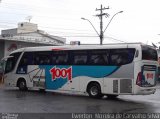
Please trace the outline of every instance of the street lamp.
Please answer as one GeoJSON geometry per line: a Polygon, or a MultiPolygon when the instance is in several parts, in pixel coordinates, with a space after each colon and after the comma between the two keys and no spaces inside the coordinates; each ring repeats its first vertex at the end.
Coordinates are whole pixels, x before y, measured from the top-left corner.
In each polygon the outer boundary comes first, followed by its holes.
{"type": "Polygon", "coordinates": [[[110,20],[105,29],[103,32],[104,33],[113,19],[116,15],[123,12],[124,11],[120,11],[116,13],[115,13],[110,20]]]}
{"type": "MultiPolygon", "coordinates": [[[[112,17],[106,27],[104,31],[103,30],[102,28],[104,27],[100,25],[101,26],[100,29],[100,33],[98,33],[98,32],[91,22],[91,21],[85,18],[80,18],[83,20],[87,20],[89,22],[96,32],[100,39],[100,45],[104,44],[103,43],[103,35],[106,30],[113,19],[116,15],[123,12],[124,11],[120,11],[118,12],[112,16],[112,17]]],[[[102,24],[102,21],[101,22],[102,24]]]]}
{"type": "Polygon", "coordinates": [[[83,20],[87,20],[91,25],[96,32],[99,37],[100,35],[94,26],[91,22],[91,21],[87,19],[82,17],[81,19],[83,20]]]}

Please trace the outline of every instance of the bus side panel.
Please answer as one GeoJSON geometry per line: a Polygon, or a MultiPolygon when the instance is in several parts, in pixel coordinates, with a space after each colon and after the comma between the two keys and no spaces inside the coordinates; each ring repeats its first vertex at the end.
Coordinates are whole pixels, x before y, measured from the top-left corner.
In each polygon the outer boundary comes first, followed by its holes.
{"type": "Polygon", "coordinates": [[[61,65],[54,65],[52,66],[47,66],[45,67],[46,81],[46,89],[51,90],[72,90],[85,92],[87,88],[88,83],[94,81],[99,83],[102,89],[103,85],[103,79],[104,77],[109,75],[117,69],[117,66],[79,66],[61,65]]]}
{"type": "Polygon", "coordinates": [[[68,90],[75,91],[79,91],[80,90],[79,87],[80,89],[79,85],[80,77],[76,77],[71,80],[73,81],[67,81],[67,82],[61,89],[61,90],[70,91],[68,90]]]}
{"type": "Polygon", "coordinates": [[[104,78],[104,82],[103,93],[106,94],[129,94],[133,93],[132,89],[134,78],[134,62],[133,62],[130,64],[120,66],[117,70],[110,75],[104,78]]]}
{"type": "Polygon", "coordinates": [[[95,82],[99,83],[99,84],[101,88],[102,93],[103,91],[103,78],[111,74],[116,70],[117,70],[118,67],[116,66],[84,66],[82,67],[78,67],[82,69],[78,69],[82,71],[80,73],[79,71],[80,79],[80,91],[82,92],[86,92],[88,84],[91,82],[95,82]]]}

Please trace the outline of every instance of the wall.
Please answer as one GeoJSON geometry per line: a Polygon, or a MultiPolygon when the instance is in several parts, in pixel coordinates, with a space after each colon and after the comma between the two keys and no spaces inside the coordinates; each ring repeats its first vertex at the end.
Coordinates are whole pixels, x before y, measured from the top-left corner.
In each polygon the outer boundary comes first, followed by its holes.
{"type": "Polygon", "coordinates": [[[35,24],[27,22],[21,22],[23,23],[19,23],[18,26],[17,33],[24,33],[35,32],[39,29],[38,28],[37,24],[35,24]]]}
{"type": "Polygon", "coordinates": [[[5,48],[4,55],[5,56],[9,55],[9,53],[17,49],[25,47],[31,47],[40,46],[44,46],[44,44],[28,43],[26,42],[22,42],[18,41],[20,42],[16,41],[5,41],[5,45],[4,50],[5,48]]]}
{"type": "Polygon", "coordinates": [[[4,41],[0,41],[0,58],[1,60],[4,56],[4,41]]]}
{"type": "Polygon", "coordinates": [[[2,30],[1,33],[2,37],[12,37],[12,36],[17,34],[17,29],[16,28],[14,29],[2,30]]]}

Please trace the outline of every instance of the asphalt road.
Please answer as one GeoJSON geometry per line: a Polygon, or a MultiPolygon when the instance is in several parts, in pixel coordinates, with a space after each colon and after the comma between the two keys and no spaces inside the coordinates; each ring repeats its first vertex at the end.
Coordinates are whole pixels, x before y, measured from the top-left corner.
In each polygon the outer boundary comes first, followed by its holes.
{"type": "MultiPolygon", "coordinates": [[[[73,95],[56,93],[46,92],[47,93],[36,91],[32,91],[22,92],[16,89],[6,89],[5,90],[3,86],[0,86],[0,112],[3,114],[9,113],[20,114],[20,113],[25,114],[33,113],[45,115],[48,114],[62,114],[61,116],[65,116],[64,114],[82,113],[135,113],[159,113],[160,111],[160,89],[157,89],[156,93],[151,95],[137,96],[138,95],[132,96],[131,95],[125,96],[120,96],[116,99],[110,99],[106,98],[100,99],[93,99],[87,96],[77,95],[73,95]]],[[[74,119],[74,117],[76,115],[72,115],[74,119]]],[[[41,118],[39,119],[43,119],[45,118],[41,118]]]]}

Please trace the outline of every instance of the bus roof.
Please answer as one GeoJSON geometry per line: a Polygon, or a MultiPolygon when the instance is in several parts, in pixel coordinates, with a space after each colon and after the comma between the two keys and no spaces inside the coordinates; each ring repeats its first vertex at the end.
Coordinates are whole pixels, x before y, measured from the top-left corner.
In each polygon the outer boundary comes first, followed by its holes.
{"type": "MultiPolygon", "coordinates": [[[[122,48],[126,48],[130,47],[131,48],[135,48],[142,45],[146,45],[142,43],[119,43],[117,44],[112,44],[96,45],[88,45],[90,44],[82,45],[71,45],[55,46],[47,46],[31,47],[27,47],[18,49],[12,52],[13,53],[17,52],[30,51],[53,51],[68,50],[74,50],[89,49],[107,49],[122,48]]],[[[150,46],[150,47],[154,48],[151,46],[150,46]]]]}

